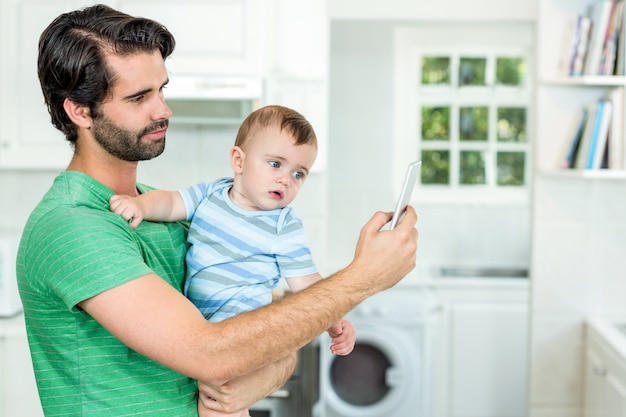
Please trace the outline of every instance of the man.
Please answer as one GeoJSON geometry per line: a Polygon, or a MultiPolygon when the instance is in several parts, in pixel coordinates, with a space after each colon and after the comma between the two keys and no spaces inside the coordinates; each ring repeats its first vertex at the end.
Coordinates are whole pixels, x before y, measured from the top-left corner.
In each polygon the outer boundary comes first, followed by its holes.
{"type": "Polygon", "coordinates": [[[101,4],[59,16],[40,36],[38,74],[53,124],[64,133],[74,148],[73,158],[32,213],[25,228],[17,260],[18,279],[39,393],[46,416],[201,416],[208,410],[231,412],[245,408],[277,389],[288,379],[295,366],[295,352],[368,297],[395,284],[414,267],[417,235],[415,211],[410,207],[404,220],[394,231],[379,231],[390,219],[390,213],[378,213],[363,227],[353,262],[342,271],[278,303],[217,323],[208,322],[182,294],[186,230],[183,224],[143,222],[135,231],[118,215],[109,211],[109,198],[114,194],[137,195],[149,188],[136,183],[138,161],[154,158],[163,152],[170,111],[163,98],[163,88],[169,82],[164,60],[174,51],[174,38],[164,27],[152,20],[128,16],[101,4]]]}

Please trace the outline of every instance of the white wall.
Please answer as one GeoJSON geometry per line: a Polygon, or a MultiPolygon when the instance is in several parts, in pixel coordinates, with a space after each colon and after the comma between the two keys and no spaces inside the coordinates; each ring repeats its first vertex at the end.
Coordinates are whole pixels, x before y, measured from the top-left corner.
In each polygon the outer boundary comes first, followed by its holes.
{"type": "Polygon", "coordinates": [[[536,13],[536,0],[526,1],[481,0],[465,1],[461,0],[443,1],[411,0],[387,0],[383,2],[376,0],[327,0],[329,16],[334,19],[358,19],[391,20],[395,19],[419,21],[467,21],[471,20],[490,21],[508,20],[513,21],[529,21],[534,20],[536,13]]]}
{"type": "MultiPolygon", "coordinates": [[[[395,198],[393,181],[394,165],[393,135],[394,129],[393,38],[394,28],[418,26],[419,22],[335,20],[331,22],[331,50],[329,82],[330,113],[329,160],[329,252],[331,265],[340,265],[351,259],[360,227],[377,210],[392,210],[395,198]]],[[[427,270],[434,266],[457,264],[512,266],[529,266],[530,222],[529,207],[525,205],[490,206],[486,205],[450,205],[425,203],[416,207],[420,218],[418,225],[420,233],[418,259],[418,270],[427,270]]]]}

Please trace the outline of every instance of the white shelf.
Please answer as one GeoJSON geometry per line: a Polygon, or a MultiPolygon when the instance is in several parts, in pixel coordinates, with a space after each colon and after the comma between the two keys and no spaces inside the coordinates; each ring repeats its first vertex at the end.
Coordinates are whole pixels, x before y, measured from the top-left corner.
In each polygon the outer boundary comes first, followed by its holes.
{"type": "Polygon", "coordinates": [[[597,86],[601,87],[606,86],[610,87],[613,86],[621,86],[626,85],[626,76],[603,76],[600,75],[596,76],[573,76],[551,77],[542,78],[539,82],[545,85],[564,86],[571,87],[582,86],[580,87],[593,86],[597,86]]]}
{"type": "Polygon", "coordinates": [[[591,170],[580,170],[568,169],[558,170],[543,170],[538,173],[543,176],[568,178],[589,179],[596,179],[609,180],[613,179],[618,180],[626,180],[626,170],[613,170],[609,169],[591,170]]]}

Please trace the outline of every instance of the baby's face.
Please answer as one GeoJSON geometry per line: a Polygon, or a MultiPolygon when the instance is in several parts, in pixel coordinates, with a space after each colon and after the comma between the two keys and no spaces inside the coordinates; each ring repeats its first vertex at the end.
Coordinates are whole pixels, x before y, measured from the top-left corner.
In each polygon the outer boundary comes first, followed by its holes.
{"type": "Polygon", "coordinates": [[[253,210],[270,210],[287,206],[294,200],[308,175],[317,155],[317,149],[315,145],[307,144],[296,145],[294,137],[288,132],[276,126],[266,128],[252,135],[245,144],[243,164],[239,183],[234,185],[235,196],[230,196],[236,204],[242,208],[253,210]]]}

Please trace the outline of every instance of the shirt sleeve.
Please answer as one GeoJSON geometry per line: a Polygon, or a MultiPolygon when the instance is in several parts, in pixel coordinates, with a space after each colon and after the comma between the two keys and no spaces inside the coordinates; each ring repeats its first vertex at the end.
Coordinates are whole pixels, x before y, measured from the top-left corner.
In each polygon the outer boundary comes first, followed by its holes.
{"type": "Polygon", "coordinates": [[[213,193],[223,188],[232,186],[233,180],[232,178],[222,178],[212,182],[203,182],[179,191],[184,203],[186,212],[186,219],[187,221],[191,220],[201,203],[209,197],[213,193]]]}
{"type": "Polygon", "coordinates": [[[84,300],[136,278],[153,272],[143,259],[140,245],[137,237],[119,215],[77,207],[63,207],[49,213],[41,219],[31,233],[26,253],[27,275],[37,281],[31,284],[39,286],[42,291],[56,294],[71,309],[84,300]]]}
{"type": "Polygon", "coordinates": [[[302,221],[295,211],[287,207],[283,222],[280,227],[280,231],[275,254],[281,276],[285,278],[290,278],[313,274],[319,271],[314,263],[302,221]]]}

